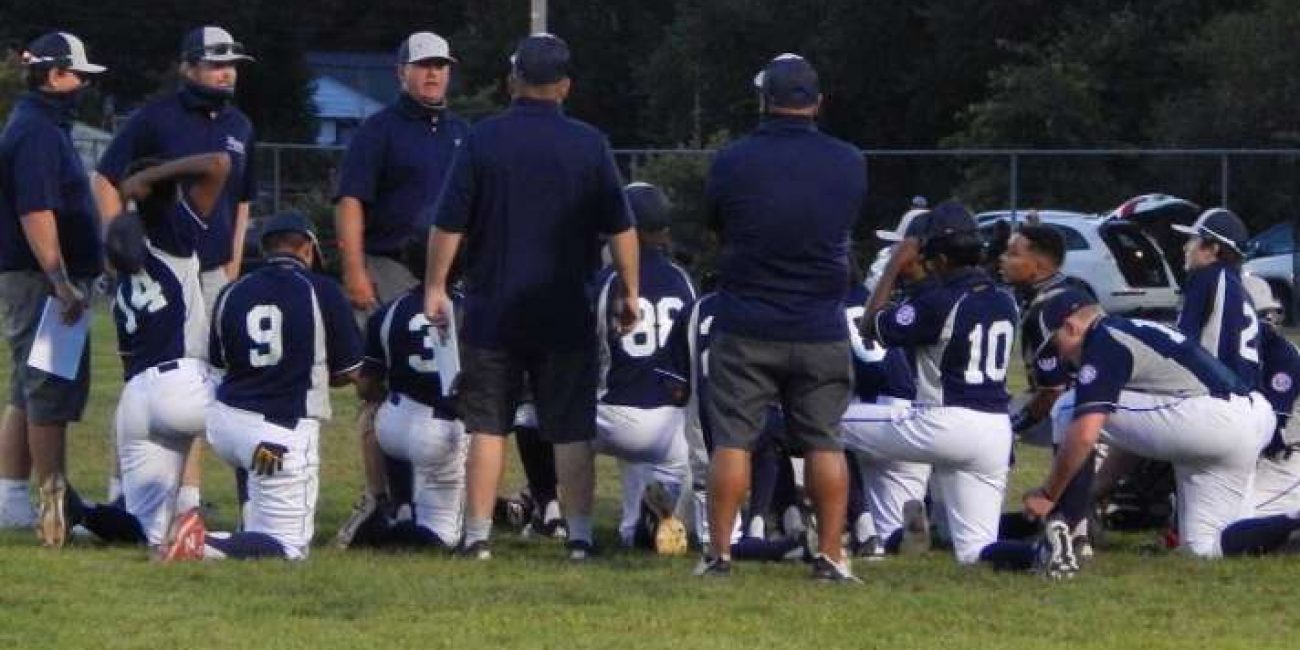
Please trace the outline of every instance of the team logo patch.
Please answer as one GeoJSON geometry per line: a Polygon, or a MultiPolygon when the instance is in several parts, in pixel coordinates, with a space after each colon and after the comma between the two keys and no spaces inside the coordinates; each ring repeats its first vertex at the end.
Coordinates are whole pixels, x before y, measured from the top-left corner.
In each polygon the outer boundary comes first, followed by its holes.
{"type": "Polygon", "coordinates": [[[1273,390],[1280,393],[1289,391],[1292,387],[1293,381],[1289,374],[1282,372],[1274,374],[1270,381],[1270,385],[1273,390]]]}
{"type": "Polygon", "coordinates": [[[1092,364],[1086,364],[1080,370],[1078,376],[1078,380],[1081,385],[1086,385],[1092,383],[1097,377],[1097,370],[1092,364]]]}
{"type": "Polygon", "coordinates": [[[1058,366],[1058,359],[1054,356],[1040,358],[1037,362],[1038,368],[1043,371],[1048,372],[1056,370],[1058,366]]]}
{"type": "Polygon", "coordinates": [[[229,135],[226,138],[225,146],[228,151],[242,156],[245,152],[245,144],[233,136],[229,135]]]}
{"type": "Polygon", "coordinates": [[[904,326],[908,326],[914,323],[916,318],[915,308],[911,305],[902,305],[895,314],[895,319],[898,324],[904,326]]]}

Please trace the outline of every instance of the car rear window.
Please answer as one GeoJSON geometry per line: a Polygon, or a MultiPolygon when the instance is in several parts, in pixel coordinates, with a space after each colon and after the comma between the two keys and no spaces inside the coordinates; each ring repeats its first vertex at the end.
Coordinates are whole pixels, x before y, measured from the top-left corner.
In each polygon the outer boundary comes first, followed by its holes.
{"type": "Polygon", "coordinates": [[[1047,225],[1051,227],[1059,233],[1062,237],[1067,251],[1087,250],[1088,246],[1086,239],[1076,230],[1070,227],[1058,224],[1048,223],[1047,225]]]}
{"type": "Polygon", "coordinates": [[[1111,223],[1100,228],[1100,235],[1115,258],[1119,269],[1128,284],[1136,288],[1167,287],[1170,281],[1163,264],[1162,257],[1155,245],[1134,225],[1121,223],[1111,223]]]}

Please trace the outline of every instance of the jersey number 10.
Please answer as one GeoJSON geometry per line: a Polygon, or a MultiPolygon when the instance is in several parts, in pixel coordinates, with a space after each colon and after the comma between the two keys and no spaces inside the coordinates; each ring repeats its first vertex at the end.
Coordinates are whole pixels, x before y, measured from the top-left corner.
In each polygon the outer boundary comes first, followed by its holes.
{"type": "Polygon", "coordinates": [[[1000,320],[990,324],[986,330],[983,323],[974,325],[968,338],[970,344],[969,361],[964,373],[964,380],[967,385],[978,385],[987,382],[1003,382],[1006,377],[1014,334],[1014,327],[1010,321],[1000,320]]]}

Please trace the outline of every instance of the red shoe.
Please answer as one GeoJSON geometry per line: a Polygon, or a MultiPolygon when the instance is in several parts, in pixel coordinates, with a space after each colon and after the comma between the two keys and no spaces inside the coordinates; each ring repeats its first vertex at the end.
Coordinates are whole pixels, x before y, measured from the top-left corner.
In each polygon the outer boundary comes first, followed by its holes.
{"type": "Polygon", "coordinates": [[[170,543],[165,549],[161,559],[165,563],[180,561],[194,561],[204,559],[204,552],[206,536],[206,529],[200,509],[196,507],[186,511],[178,516],[173,522],[169,536],[170,543]]]}

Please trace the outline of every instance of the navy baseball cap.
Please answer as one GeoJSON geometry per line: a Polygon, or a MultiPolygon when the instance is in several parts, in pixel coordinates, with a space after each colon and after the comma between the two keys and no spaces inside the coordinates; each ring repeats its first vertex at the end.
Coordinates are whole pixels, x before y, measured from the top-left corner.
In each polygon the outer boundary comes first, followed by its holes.
{"type": "Polygon", "coordinates": [[[86,74],[98,74],[105,71],[107,67],[89,62],[84,44],[77,36],[66,32],[52,32],[41,36],[30,43],[21,55],[22,65],[36,67],[55,67],[86,74]]]}
{"type": "Polygon", "coordinates": [[[905,236],[920,239],[924,241],[932,240],[963,232],[976,232],[978,227],[972,213],[963,205],[955,201],[945,201],[923,215],[913,220],[906,229],[905,236]]]}
{"type": "Polygon", "coordinates": [[[1097,304],[1096,299],[1085,291],[1072,287],[1068,287],[1046,298],[1039,312],[1040,325],[1043,331],[1050,334],[1058,329],[1063,325],[1067,318],[1083,307],[1097,304]]]}
{"type": "Polygon", "coordinates": [[[267,238],[275,234],[292,232],[302,234],[318,244],[317,237],[311,220],[301,213],[293,211],[273,215],[262,229],[260,236],[261,241],[264,245],[267,238]]]}
{"type": "Polygon", "coordinates": [[[568,44],[560,37],[547,33],[539,33],[527,37],[520,41],[514,53],[510,58],[513,73],[524,82],[538,85],[554,83],[567,78],[571,58],[568,44]]]}
{"type": "Polygon", "coordinates": [[[235,40],[227,30],[216,26],[204,26],[192,30],[183,37],[181,48],[181,60],[192,63],[200,61],[214,63],[228,63],[244,61],[254,61],[253,57],[246,54],[243,45],[235,40]]]}
{"type": "Polygon", "coordinates": [[[671,225],[671,206],[665,194],[657,187],[651,184],[642,182],[635,182],[625,186],[624,191],[636,222],[636,227],[640,230],[649,232],[661,230],[667,228],[671,225]]]}
{"type": "Polygon", "coordinates": [[[754,78],[754,85],[773,106],[784,108],[805,108],[813,105],[817,102],[820,95],[819,79],[816,71],[810,63],[801,56],[791,53],[783,53],[774,58],[754,78]]]}
{"type": "Polygon", "coordinates": [[[1248,229],[1239,217],[1229,210],[1224,208],[1213,208],[1203,212],[1193,224],[1189,226],[1178,224],[1172,226],[1173,230],[1191,236],[1196,236],[1223,244],[1230,247],[1239,254],[1243,254],[1249,235],[1248,229]]]}
{"type": "Polygon", "coordinates": [[[404,39],[398,50],[397,57],[399,64],[409,64],[427,60],[437,60],[449,62],[456,62],[456,58],[451,55],[449,43],[446,39],[432,32],[423,31],[414,33],[404,39]]]}

